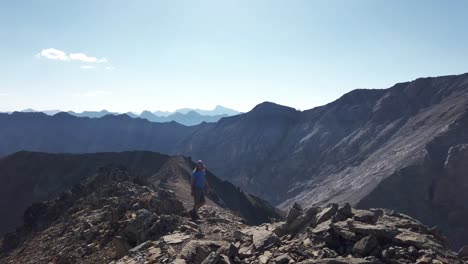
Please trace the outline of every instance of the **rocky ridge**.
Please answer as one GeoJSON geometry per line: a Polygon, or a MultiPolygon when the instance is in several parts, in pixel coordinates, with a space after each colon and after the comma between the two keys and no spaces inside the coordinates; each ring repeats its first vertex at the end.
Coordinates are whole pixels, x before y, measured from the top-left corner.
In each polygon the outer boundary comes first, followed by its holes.
{"type": "Polygon", "coordinates": [[[103,167],[95,174],[52,200],[32,205],[24,213],[24,225],[15,232],[4,236],[0,250],[0,263],[111,263],[115,264],[146,263],[315,263],[331,264],[352,263],[359,264],[376,263],[448,263],[452,264],[467,263],[466,252],[458,255],[447,248],[446,238],[436,229],[432,229],[405,215],[386,209],[357,210],[346,204],[340,206],[336,204],[321,208],[315,207],[304,209],[296,203],[290,209],[285,221],[267,223],[257,226],[250,226],[241,218],[218,206],[207,206],[200,211],[201,219],[195,222],[190,219],[183,204],[174,193],[158,186],[140,181],[123,168],[113,167],[103,167]]]}

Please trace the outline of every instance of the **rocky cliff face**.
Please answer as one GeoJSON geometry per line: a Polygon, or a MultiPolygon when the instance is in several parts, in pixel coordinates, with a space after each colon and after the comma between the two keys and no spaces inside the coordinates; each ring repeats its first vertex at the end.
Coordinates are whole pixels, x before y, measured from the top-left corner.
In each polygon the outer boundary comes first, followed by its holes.
{"type": "Polygon", "coordinates": [[[124,169],[113,167],[102,167],[95,175],[84,180],[52,200],[32,205],[24,213],[24,225],[15,232],[5,236],[0,247],[0,263],[111,263],[115,264],[146,263],[307,263],[339,264],[352,263],[368,264],[393,263],[435,263],[462,264],[466,253],[455,254],[446,247],[446,239],[437,229],[429,229],[414,219],[390,210],[374,209],[369,211],[352,209],[348,203],[342,206],[335,204],[325,208],[314,207],[304,210],[296,204],[290,209],[286,222],[274,222],[257,226],[248,226],[241,218],[218,206],[208,206],[200,212],[202,218],[195,222],[190,219],[182,202],[175,193],[152,184],[148,185],[124,169]]]}
{"type": "MultiPolygon", "coordinates": [[[[35,203],[50,199],[95,173],[99,167],[111,165],[127,168],[139,181],[162,188],[173,191],[181,201],[188,205],[192,203],[189,184],[190,176],[194,165],[190,159],[185,157],[172,157],[158,153],[135,151],[133,152],[85,154],[53,154],[30,152],[20,152],[4,158],[0,160],[0,212],[0,233],[13,230],[17,226],[21,224],[21,217],[23,212],[31,203],[35,203]]],[[[212,205],[227,208],[236,212],[250,223],[257,224],[279,217],[275,209],[263,200],[243,192],[229,182],[223,181],[208,171],[207,176],[212,191],[208,196],[212,205]]]]}

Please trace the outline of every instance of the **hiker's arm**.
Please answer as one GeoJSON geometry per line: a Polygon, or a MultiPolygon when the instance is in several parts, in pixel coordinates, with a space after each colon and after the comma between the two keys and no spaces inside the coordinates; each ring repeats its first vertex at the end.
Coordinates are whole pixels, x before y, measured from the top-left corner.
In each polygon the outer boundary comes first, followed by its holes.
{"type": "Polygon", "coordinates": [[[195,179],[193,174],[192,173],[191,182],[191,193],[193,197],[195,185],[195,179]]]}

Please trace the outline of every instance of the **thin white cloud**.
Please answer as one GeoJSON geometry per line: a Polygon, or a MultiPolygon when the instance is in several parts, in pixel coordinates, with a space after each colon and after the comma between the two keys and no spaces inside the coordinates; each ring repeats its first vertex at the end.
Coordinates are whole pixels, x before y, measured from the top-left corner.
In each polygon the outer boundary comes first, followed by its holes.
{"type": "Polygon", "coordinates": [[[65,52],[62,51],[57,49],[52,48],[48,48],[41,51],[37,54],[36,53],[36,57],[40,58],[42,57],[48,59],[54,60],[69,61],[70,59],[65,52]]]}
{"type": "Polygon", "coordinates": [[[104,57],[96,61],[98,63],[108,63],[108,62],[107,58],[104,57]]]}
{"type": "Polygon", "coordinates": [[[0,93],[0,96],[7,96],[9,94],[5,93],[0,93]]]}
{"type": "Polygon", "coordinates": [[[109,70],[110,70],[110,71],[115,69],[116,68],[112,66],[108,66],[104,69],[109,70]]]}
{"type": "Polygon", "coordinates": [[[69,56],[70,59],[75,61],[79,61],[89,63],[96,63],[98,59],[95,57],[89,56],[83,53],[70,53],[69,56]]]}
{"type": "Polygon", "coordinates": [[[96,67],[92,65],[83,65],[79,67],[82,69],[86,69],[84,70],[93,69],[96,67]]]}
{"type": "Polygon", "coordinates": [[[108,63],[108,59],[104,57],[98,59],[97,57],[92,56],[88,56],[87,54],[79,52],[77,53],[73,53],[67,54],[66,52],[56,49],[52,48],[48,48],[41,51],[37,54],[36,55],[37,58],[44,58],[53,60],[68,61],[77,61],[87,63],[108,63]]]}
{"type": "Polygon", "coordinates": [[[96,97],[100,96],[111,95],[112,93],[108,91],[102,90],[90,90],[92,91],[87,91],[83,93],[74,94],[77,96],[90,97],[96,97]]]}

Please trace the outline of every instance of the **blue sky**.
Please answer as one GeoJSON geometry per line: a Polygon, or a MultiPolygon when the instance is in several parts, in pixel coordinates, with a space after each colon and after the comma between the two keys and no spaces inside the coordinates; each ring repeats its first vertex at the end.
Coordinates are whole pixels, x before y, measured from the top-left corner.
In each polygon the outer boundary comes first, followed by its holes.
{"type": "Polygon", "coordinates": [[[344,93],[357,88],[387,88],[396,83],[421,77],[463,73],[468,71],[468,1],[399,0],[325,1],[300,0],[284,1],[267,0],[205,1],[143,1],[95,0],[25,1],[16,0],[0,2],[0,111],[12,111],[31,107],[36,109],[89,110],[107,109],[112,111],[173,110],[183,107],[211,108],[219,104],[246,112],[262,101],[271,101],[301,109],[307,109],[330,102],[344,93]]]}

